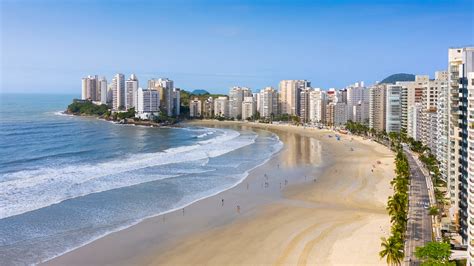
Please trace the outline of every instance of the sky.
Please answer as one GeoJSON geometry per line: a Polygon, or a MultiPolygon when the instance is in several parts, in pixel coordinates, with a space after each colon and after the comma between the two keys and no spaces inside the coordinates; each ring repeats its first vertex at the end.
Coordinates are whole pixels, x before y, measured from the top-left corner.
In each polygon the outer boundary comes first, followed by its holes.
{"type": "Polygon", "coordinates": [[[116,0],[112,1],[60,0],[0,0],[1,22],[1,47],[0,91],[10,93],[80,93],[81,77],[95,74],[106,77],[110,81],[115,73],[136,74],[142,86],[151,78],[167,77],[174,80],[175,86],[186,90],[203,89],[217,93],[225,93],[233,86],[247,86],[256,91],[268,86],[278,87],[278,81],[285,79],[305,79],[311,81],[312,87],[329,88],[341,88],[363,79],[367,85],[394,73],[428,74],[433,77],[434,71],[447,69],[448,47],[474,46],[474,0],[423,1],[419,0],[403,1],[329,1],[220,1],[180,0],[172,1],[116,0]]]}

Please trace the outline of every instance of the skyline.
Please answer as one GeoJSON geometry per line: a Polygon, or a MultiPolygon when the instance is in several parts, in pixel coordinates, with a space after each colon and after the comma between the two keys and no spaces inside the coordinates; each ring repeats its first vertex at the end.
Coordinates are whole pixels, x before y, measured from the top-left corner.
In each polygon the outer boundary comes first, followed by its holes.
{"type": "Polygon", "coordinates": [[[78,79],[91,74],[105,75],[109,80],[115,73],[136,74],[143,85],[149,78],[167,77],[176,81],[176,86],[185,90],[204,89],[212,93],[226,93],[231,86],[245,86],[258,90],[267,86],[278,87],[278,81],[286,79],[305,79],[312,82],[312,86],[327,89],[331,87],[340,88],[361,80],[369,84],[396,73],[426,74],[431,76],[436,70],[446,70],[446,49],[450,47],[472,45],[474,36],[473,15],[473,3],[469,1],[437,1],[433,3],[425,1],[387,1],[381,4],[366,0],[356,5],[346,1],[313,3],[302,1],[296,3],[263,1],[256,4],[249,1],[229,1],[223,4],[216,1],[182,1],[153,3],[147,0],[129,5],[130,1],[75,1],[69,2],[47,1],[40,4],[30,1],[3,1],[1,11],[2,52],[0,92],[73,93],[78,91],[78,79]],[[462,30],[461,25],[471,30],[462,30]]]}

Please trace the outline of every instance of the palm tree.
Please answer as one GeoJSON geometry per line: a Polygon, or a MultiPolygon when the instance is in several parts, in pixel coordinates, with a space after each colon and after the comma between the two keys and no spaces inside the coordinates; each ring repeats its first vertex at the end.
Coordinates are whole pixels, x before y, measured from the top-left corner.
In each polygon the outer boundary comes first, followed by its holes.
{"type": "Polygon", "coordinates": [[[401,265],[401,261],[402,261],[404,257],[403,246],[401,239],[393,237],[390,237],[387,239],[383,237],[381,239],[382,241],[381,245],[382,249],[379,253],[379,256],[382,258],[386,257],[386,261],[388,265],[401,265]]]}

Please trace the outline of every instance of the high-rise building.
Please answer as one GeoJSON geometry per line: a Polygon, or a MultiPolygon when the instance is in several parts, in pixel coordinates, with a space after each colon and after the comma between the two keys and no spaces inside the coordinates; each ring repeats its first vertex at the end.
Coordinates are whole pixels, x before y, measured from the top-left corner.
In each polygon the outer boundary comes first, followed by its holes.
{"type": "Polygon", "coordinates": [[[137,113],[136,115],[142,119],[149,119],[158,114],[159,110],[159,103],[160,105],[159,95],[158,91],[153,89],[145,89],[139,88],[137,94],[137,113]]]}
{"type": "Polygon", "coordinates": [[[207,118],[211,118],[214,117],[214,100],[212,97],[208,97],[203,103],[203,111],[202,109],[203,116],[207,118]]]}
{"type": "Polygon", "coordinates": [[[259,113],[260,111],[260,116],[268,119],[272,117],[272,115],[277,115],[278,113],[278,107],[279,103],[278,98],[278,93],[274,88],[270,87],[265,87],[267,88],[262,89],[260,93],[259,94],[260,106],[259,113]]]}
{"type": "Polygon", "coordinates": [[[409,120],[418,115],[414,113],[409,113],[413,110],[419,110],[411,108],[417,103],[421,104],[423,92],[425,85],[429,80],[429,76],[423,75],[415,75],[415,81],[409,81],[397,82],[396,85],[402,86],[401,99],[401,105],[402,103],[401,112],[401,132],[406,132],[409,137],[413,137],[413,135],[417,129],[417,124],[413,121],[409,120]]]}
{"type": "MultiPolygon", "coordinates": [[[[474,116],[470,115],[468,117],[467,157],[468,167],[467,166],[468,174],[467,178],[462,180],[461,184],[464,185],[467,183],[467,198],[466,202],[468,206],[467,215],[465,222],[460,225],[468,225],[468,236],[467,240],[468,246],[468,265],[474,265],[474,162],[474,116]]],[[[468,89],[464,91],[467,92],[468,105],[467,106],[469,114],[473,114],[474,112],[474,47],[467,52],[464,59],[467,64],[464,65],[462,79],[462,86],[468,89]]],[[[465,200],[462,197],[460,201],[465,200]]]]}
{"type": "Polygon", "coordinates": [[[178,116],[180,115],[181,101],[181,89],[177,88],[174,88],[173,91],[173,111],[173,115],[178,116]]]}
{"type": "Polygon", "coordinates": [[[99,89],[97,90],[100,90],[100,100],[101,104],[107,104],[108,102],[108,88],[107,81],[105,77],[101,77],[99,81],[99,89]]]}
{"type": "Polygon", "coordinates": [[[125,100],[125,109],[127,110],[131,108],[136,108],[138,99],[138,88],[139,84],[138,80],[134,74],[132,74],[129,79],[125,82],[125,91],[126,95],[125,100]]]}
{"type": "Polygon", "coordinates": [[[326,116],[325,118],[326,110],[326,103],[327,99],[326,96],[326,92],[318,88],[316,88],[310,92],[309,101],[309,108],[310,112],[309,116],[309,120],[313,123],[321,124],[326,123],[326,116]]]}
{"type": "MultiPolygon", "coordinates": [[[[441,86],[438,96],[437,111],[437,130],[436,128],[437,136],[436,155],[438,162],[441,178],[447,183],[448,171],[448,158],[449,160],[448,150],[449,134],[448,130],[449,126],[448,124],[449,118],[448,101],[449,99],[448,84],[444,85],[446,86],[441,86]]],[[[446,77],[439,76],[440,79],[445,78],[449,78],[446,71],[446,77]]],[[[437,80],[439,75],[435,75],[437,80]]]]}
{"type": "Polygon", "coordinates": [[[385,131],[386,127],[386,84],[378,84],[373,86],[369,90],[369,127],[379,132],[385,131]]]}
{"type": "Polygon", "coordinates": [[[81,99],[86,100],[96,101],[100,101],[100,90],[99,93],[97,92],[99,83],[98,81],[98,77],[90,75],[82,79],[82,82],[81,99]]]}
{"type": "Polygon", "coordinates": [[[119,73],[120,74],[116,74],[112,81],[113,97],[113,109],[116,110],[120,110],[125,108],[125,102],[126,104],[125,96],[126,98],[125,89],[125,80],[124,75],[119,73]]]}
{"type": "Polygon", "coordinates": [[[300,90],[300,109],[299,113],[300,119],[301,122],[305,123],[309,122],[310,118],[310,94],[312,90],[311,88],[305,88],[300,90]]]}
{"type": "MultiPolygon", "coordinates": [[[[428,80],[424,85],[422,96],[421,107],[421,125],[417,127],[421,129],[421,140],[423,144],[429,147],[433,154],[435,154],[437,145],[437,114],[438,96],[443,87],[447,85],[447,80],[437,79],[432,80],[428,80]]],[[[440,78],[447,78],[447,74],[439,74],[442,72],[438,72],[437,76],[440,78]]]]}
{"type": "Polygon", "coordinates": [[[369,105],[369,91],[364,87],[360,85],[364,82],[359,82],[361,83],[356,83],[347,87],[346,92],[347,90],[347,97],[346,95],[347,100],[348,112],[348,119],[360,123],[368,123],[368,115],[369,109],[368,111],[369,105]]]}
{"type": "Polygon", "coordinates": [[[196,98],[192,99],[194,100],[190,100],[189,105],[190,115],[188,116],[193,117],[201,117],[202,115],[202,102],[200,99],[196,98]]]}
{"type": "Polygon", "coordinates": [[[244,87],[234,87],[230,89],[229,94],[229,117],[232,118],[237,119],[241,119],[242,117],[242,103],[244,99],[244,97],[253,97],[252,91],[248,88],[244,87]]]}
{"type": "Polygon", "coordinates": [[[244,120],[251,119],[256,113],[256,103],[254,98],[253,95],[252,96],[248,96],[244,97],[244,99],[242,103],[242,120],[244,120]]]}
{"type": "Polygon", "coordinates": [[[453,208],[451,210],[455,220],[459,222],[460,234],[464,243],[468,245],[468,265],[474,264],[474,244],[472,237],[474,234],[474,227],[470,221],[474,216],[467,211],[474,213],[473,205],[467,200],[469,199],[474,202],[474,193],[470,193],[468,188],[474,189],[473,184],[468,178],[474,178],[473,164],[469,163],[471,145],[469,140],[470,130],[468,111],[471,111],[469,107],[470,102],[469,97],[471,97],[468,88],[468,74],[474,71],[474,47],[468,48],[455,48],[449,49],[448,56],[448,83],[449,99],[448,103],[449,117],[449,133],[448,150],[449,154],[448,173],[448,191],[453,208]]]}
{"type": "Polygon", "coordinates": [[[214,100],[214,115],[218,117],[229,117],[229,101],[227,96],[220,96],[214,100]]]}
{"type": "Polygon", "coordinates": [[[283,114],[287,114],[297,116],[299,115],[300,99],[300,94],[301,90],[310,87],[310,82],[303,80],[283,80],[279,82],[280,93],[279,97],[280,105],[280,112],[283,114]]]}
{"type": "Polygon", "coordinates": [[[348,120],[348,108],[346,103],[342,102],[336,102],[334,106],[334,112],[333,125],[336,126],[340,126],[346,124],[348,120]]]}
{"type": "Polygon", "coordinates": [[[396,85],[388,84],[386,92],[386,133],[395,132],[400,133],[401,127],[401,94],[402,88],[400,85],[396,85]]]}
{"type": "Polygon", "coordinates": [[[152,88],[157,90],[160,95],[160,110],[165,114],[169,116],[175,115],[173,111],[178,109],[174,109],[174,103],[176,102],[174,96],[175,95],[174,90],[174,81],[167,78],[161,78],[157,79],[153,78],[153,79],[148,80],[148,88],[152,88]]]}

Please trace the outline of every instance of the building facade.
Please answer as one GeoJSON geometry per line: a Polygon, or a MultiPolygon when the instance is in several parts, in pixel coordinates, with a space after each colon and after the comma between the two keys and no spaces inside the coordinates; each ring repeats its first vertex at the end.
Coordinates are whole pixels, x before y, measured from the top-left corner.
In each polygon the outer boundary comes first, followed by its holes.
{"type": "Polygon", "coordinates": [[[400,133],[401,127],[401,95],[402,87],[399,85],[387,85],[386,98],[386,124],[385,128],[387,133],[394,132],[400,133]]]}

